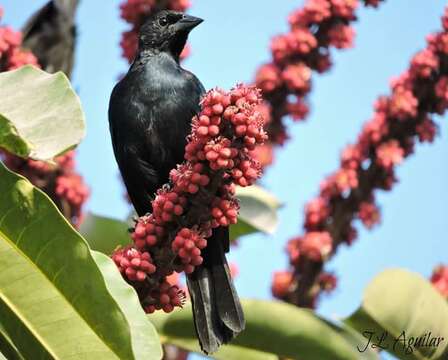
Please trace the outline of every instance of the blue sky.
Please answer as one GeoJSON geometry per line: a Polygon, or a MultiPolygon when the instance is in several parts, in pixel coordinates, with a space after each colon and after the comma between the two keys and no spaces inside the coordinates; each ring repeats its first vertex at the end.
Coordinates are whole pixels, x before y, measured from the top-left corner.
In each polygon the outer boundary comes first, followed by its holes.
{"type": "MultiPolygon", "coordinates": [[[[415,52],[424,46],[424,38],[431,30],[438,30],[445,0],[394,0],[385,2],[378,10],[360,8],[355,49],[334,53],[334,66],[330,73],[315,77],[310,98],[312,111],[306,123],[290,125],[292,141],[277,153],[275,165],[270,168],[261,183],[285,204],[280,213],[279,229],[274,236],[255,235],[241,239],[239,247],[233,250],[230,259],[238,264],[240,272],[236,285],[242,297],[269,298],[272,271],[285,268],[287,259],[283,249],[287,239],[301,232],[304,204],[317,194],[319,183],[323,177],[337,167],[340,149],[355,139],[362,125],[372,115],[372,104],[379,94],[387,93],[390,78],[402,72],[415,52]]],[[[361,299],[362,291],[372,277],[386,268],[402,267],[428,276],[436,264],[448,261],[447,215],[448,211],[448,169],[446,160],[448,156],[447,121],[439,118],[440,135],[433,144],[416,145],[416,153],[398,168],[399,183],[392,191],[378,195],[383,217],[382,224],[373,231],[360,230],[358,241],[349,248],[341,248],[328,267],[339,276],[339,286],[335,293],[320,302],[319,312],[330,317],[346,315],[355,310],[361,299]]],[[[77,58],[73,82],[80,95],[87,117],[88,136],[79,148],[79,167],[92,189],[92,196],[87,206],[90,211],[123,219],[130,209],[124,200],[108,132],[107,109],[110,92],[119,75],[127,70],[127,64],[121,59],[119,46],[120,34],[127,26],[119,17],[119,1],[89,1],[83,0],[78,14],[79,34],[77,58]]],[[[273,1],[264,0],[238,1],[234,0],[218,1],[194,0],[190,13],[206,19],[190,36],[192,54],[184,65],[199,77],[207,89],[216,86],[228,88],[238,82],[251,81],[257,66],[269,59],[268,44],[272,36],[287,29],[286,17],[289,12],[301,5],[304,1],[273,1]]],[[[46,1],[40,0],[28,1],[2,0],[5,11],[4,22],[19,28],[31,13],[46,1]]]]}

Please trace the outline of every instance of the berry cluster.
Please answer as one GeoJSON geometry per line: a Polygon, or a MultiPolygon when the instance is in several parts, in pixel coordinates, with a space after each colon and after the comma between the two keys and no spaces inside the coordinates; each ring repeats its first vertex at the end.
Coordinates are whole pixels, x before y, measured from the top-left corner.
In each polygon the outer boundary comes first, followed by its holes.
{"type": "Polygon", "coordinates": [[[376,204],[370,199],[369,198],[370,201],[361,202],[359,206],[359,209],[358,216],[361,221],[366,228],[369,229],[373,228],[375,225],[379,224],[380,220],[380,212],[376,204]]]}
{"type": "Polygon", "coordinates": [[[205,168],[203,164],[197,163],[193,166],[188,163],[180,165],[177,169],[173,169],[170,173],[170,176],[173,181],[175,185],[174,191],[179,192],[186,192],[192,194],[198,193],[200,187],[208,186],[210,180],[209,176],[203,173],[205,168]]]}
{"type": "Polygon", "coordinates": [[[63,173],[55,179],[55,187],[54,191],[59,200],[62,200],[66,202],[70,208],[72,213],[77,220],[74,221],[78,225],[82,218],[82,207],[88,198],[90,193],[89,189],[84,182],[82,176],[76,173],[71,172],[66,174],[63,173]]]}
{"type": "Polygon", "coordinates": [[[290,287],[295,286],[293,274],[288,271],[279,271],[274,273],[272,282],[271,291],[274,297],[281,298],[285,297],[288,294],[294,290],[290,287]]]}
{"type": "Polygon", "coordinates": [[[279,297],[301,306],[313,306],[318,295],[315,291],[325,262],[341,243],[351,244],[358,235],[353,225],[357,219],[369,229],[380,222],[380,211],[375,201],[376,190],[391,190],[396,182],[395,169],[406,158],[413,153],[415,141],[432,142],[437,131],[437,126],[432,119],[433,114],[442,115],[448,108],[448,7],[442,19],[443,31],[427,36],[427,47],[412,58],[408,70],[391,82],[391,95],[381,96],[376,102],[374,115],[364,126],[355,143],[348,146],[342,152],[339,169],[325,179],[321,184],[319,196],[308,203],[305,209],[304,235],[289,242],[287,249],[293,269],[293,283],[290,287],[291,291],[279,297]],[[303,246],[305,239],[309,244],[303,246]]]}
{"type": "Polygon", "coordinates": [[[313,261],[318,262],[324,261],[330,254],[332,250],[332,240],[330,234],[326,231],[320,232],[316,231],[306,233],[304,237],[298,238],[297,243],[299,254],[313,261]]]}
{"type": "Polygon", "coordinates": [[[201,234],[196,231],[186,228],[182,228],[177,234],[172,244],[172,249],[179,257],[183,265],[183,269],[187,275],[194,271],[194,267],[202,264],[203,260],[201,256],[201,250],[207,246],[207,240],[201,234]]]}
{"type": "MultiPolygon", "coordinates": [[[[279,271],[274,273],[272,282],[271,291],[274,297],[282,299],[287,297],[292,300],[291,294],[297,294],[297,283],[294,278],[294,273],[287,271],[279,271]]],[[[325,272],[321,272],[316,282],[317,286],[310,290],[313,294],[313,302],[310,307],[315,307],[319,292],[331,293],[336,287],[337,283],[337,279],[334,274],[325,272]]]]}
{"type": "Polygon", "coordinates": [[[181,215],[184,211],[187,201],[186,197],[182,196],[178,193],[174,191],[168,191],[165,189],[161,189],[157,192],[157,196],[153,202],[153,214],[156,224],[163,226],[163,224],[171,222],[177,217],[181,215]]]}
{"type": "MultiPolygon", "coordinates": [[[[263,143],[267,138],[263,128],[264,121],[262,113],[258,111],[260,102],[260,91],[253,87],[238,85],[229,92],[217,89],[209,91],[201,101],[201,112],[192,119],[192,127],[185,149],[185,161],[170,172],[168,183],[158,190],[152,204],[152,213],[138,219],[131,235],[136,253],[149,253],[156,271],[150,274],[146,273],[144,284],[135,284],[134,272],[129,270],[134,277],[129,278],[126,270],[121,273],[137,289],[144,309],[149,312],[159,309],[170,311],[181,303],[176,296],[173,301],[160,294],[168,294],[171,290],[163,288],[169,276],[176,272],[192,273],[203,262],[202,251],[207,247],[207,238],[211,236],[213,229],[221,226],[225,227],[236,223],[239,206],[235,196],[235,185],[248,186],[254,183],[260,175],[260,166],[252,157],[251,152],[256,146],[263,143]]],[[[122,256],[124,250],[118,249],[111,257],[122,256]]],[[[169,298],[173,299],[174,289],[169,298]]],[[[118,266],[122,268],[121,261],[118,266]]],[[[132,249],[128,247],[125,251],[132,249]]]]}
{"type": "Polygon", "coordinates": [[[212,208],[211,212],[213,219],[212,223],[213,227],[224,226],[228,226],[231,224],[237,224],[237,219],[239,207],[238,202],[231,198],[229,199],[216,197],[212,204],[212,208]]]}
{"type": "Polygon", "coordinates": [[[272,57],[272,61],[259,67],[255,76],[255,85],[263,91],[263,97],[267,105],[268,115],[264,117],[269,121],[267,129],[271,142],[253,153],[264,167],[272,162],[272,145],[282,145],[288,137],[283,118],[290,115],[294,121],[303,120],[309,112],[309,107],[305,98],[311,90],[311,83],[313,71],[320,73],[328,71],[332,64],[330,53],[330,48],[344,49],[352,47],[355,31],[351,25],[356,19],[356,11],[360,1],[367,6],[377,6],[381,0],[306,0],[304,5],[290,14],[289,19],[290,30],[286,33],[273,38],[270,46],[272,57]]]}
{"type": "Polygon", "coordinates": [[[151,247],[157,244],[159,240],[164,234],[164,228],[157,225],[152,215],[139,218],[131,235],[131,237],[136,248],[140,250],[146,247],[151,247]]]}
{"type": "Polygon", "coordinates": [[[158,310],[162,310],[168,313],[173,311],[174,307],[181,307],[185,300],[185,292],[178,287],[178,285],[171,285],[169,282],[165,281],[160,284],[160,286],[155,290],[150,291],[144,299],[145,304],[144,309],[146,313],[152,313],[158,310]]]}
{"type": "MultiPolygon", "coordinates": [[[[190,7],[190,0],[124,0],[120,6],[121,16],[127,23],[131,24],[132,28],[122,34],[122,38],[120,42],[123,57],[130,63],[133,61],[138,47],[138,36],[140,28],[146,19],[153,13],[166,9],[184,12],[190,7]]],[[[180,56],[181,60],[185,58],[189,55],[189,47],[187,44],[180,56]]]]}
{"type": "MultiPolygon", "coordinates": [[[[20,31],[14,31],[10,26],[0,26],[0,71],[6,71],[15,69],[27,64],[31,64],[39,67],[37,58],[29,51],[24,50],[21,48],[22,42],[22,35],[20,31]]],[[[3,14],[3,9],[0,7],[0,21],[3,14]]]]}
{"type": "Polygon", "coordinates": [[[117,250],[112,257],[121,273],[125,275],[130,281],[134,281],[143,282],[149,274],[153,274],[156,270],[156,268],[152,262],[151,255],[147,252],[141,252],[134,248],[130,247],[128,247],[117,250]]]}
{"type": "Polygon", "coordinates": [[[433,285],[439,292],[444,298],[448,299],[448,266],[440,265],[434,269],[431,277],[430,280],[433,285]]]}

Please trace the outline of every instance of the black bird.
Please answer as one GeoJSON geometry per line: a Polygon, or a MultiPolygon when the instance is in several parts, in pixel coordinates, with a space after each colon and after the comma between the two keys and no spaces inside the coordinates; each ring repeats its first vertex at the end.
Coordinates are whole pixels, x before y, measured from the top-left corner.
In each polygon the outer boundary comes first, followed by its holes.
{"type": "MultiPolygon", "coordinates": [[[[111,96],[109,108],[109,121],[114,153],[131,200],[139,216],[151,212],[151,200],[154,196],[155,191],[168,181],[169,171],[184,160],[184,148],[186,144],[186,136],[191,132],[191,118],[200,111],[200,98],[205,92],[203,86],[196,76],[179,66],[179,56],[185,45],[189,32],[200,23],[202,19],[172,11],[160,11],[147,20],[141,28],[138,53],[127,74],[115,87],[111,96]]],[[[228,265],[224,253],[228,251],[229,245],[228,228],[217,228],[213,233],[203,254],[204,263],[186,278],[193,305],[193,313],[196,331],[202,350],[206,353],[213,353],[222,343],[226,343],[243,330],[245,324],[241,305],[233,285],[228,265]]]]}
{"type": "Polygon", "coordinates": [[[63,71],[70,78],[74,60],[74,52],[76,36],[76,27],[74,18],[78,4],[78,0],[51,0],[34,14],[30,18],[22,29],[23,39],[23,47],[31,50],[37,58],[39,63],[43,69],[49,72],[63,71]]]}

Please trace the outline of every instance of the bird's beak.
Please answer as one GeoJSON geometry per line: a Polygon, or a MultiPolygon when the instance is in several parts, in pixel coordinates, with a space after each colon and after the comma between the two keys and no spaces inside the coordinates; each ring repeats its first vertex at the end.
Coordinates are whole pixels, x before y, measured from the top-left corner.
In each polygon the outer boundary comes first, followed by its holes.
{"type": "Polygon", "coordinates": [[[195,27],[204,21],[203,20],[203,19],[189,15],[185,15],[175,24],[176,26],[178,31],[190,31],[195,27]]]}

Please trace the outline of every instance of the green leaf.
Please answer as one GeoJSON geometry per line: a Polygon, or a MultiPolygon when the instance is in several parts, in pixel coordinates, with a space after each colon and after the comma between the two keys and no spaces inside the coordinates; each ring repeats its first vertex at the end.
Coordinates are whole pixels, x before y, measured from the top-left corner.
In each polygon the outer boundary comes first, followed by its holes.
{"type": "MultiPolygon", "coordinates": [[[[335,323],[321,317],[319,318],[328,324],[334,331],[338,333],[348,342],[352,345],[353,349],[357,349],[360,343],[364,342],[364,337],[355,330],[344,323],[335,323]]],[[[378,352],[368,347],[365,351],[359,352],[358,357],[359,360],[379,360],[378,352]]]]}
{"type": "MultiPolygon", "coordinates": [[[[233,345],[227,345],[221,347],[217,352],[211,355],[212,359],[223,360],[242,360],[240,359],[249,360],[278,360],[277,356],[273,354],[270,354],[242,347],[233,345]]],[[[187,338],[166,337],[162,337],[162,343],[167,344],[174,345],[182,349],[200,354],[204,356],[200,349],[197,339],[187,338]]]]}
{"type": "Polygon", "coordinates": [[[401,359],[439,359],[447,351],[448,337],[448,305],[445,300],[433,287],[429,282],[417,274],[398,269],[392,269],[384,272],[377,276],[369,285],[365,291],[361,307],[344,322],[365,336],[359,346],[362,350],[366,346],[371,335],[375,343],[382,334],[386,334],[382,345],[391,353],[401,359]],[[417,338],[421,338],[426,335],[430,338],[444,337],[438,346],[431,346],[409,347],[409,341],[417,341],[417,338]]]}
{"type": "Polygon", "coordinates": [[[3,354],[7,359],[12,360],[22,360],[23,358],[19,351],[14,344],[9,335],[4,328],[0,322],[0,354],[3,354]]]}
{"type": "Polygon", "coordinates": [[[105,254],[111,254],[116,247],[129,245],[131,241],[128,230],[129,226],[126,222],[90,213],[89,213],[81,225],[80,232],[88,242],[91,249],[99,251],[105,254]]]}
{"type": "Polygon", "coordinates": [[[61,71],[53,75],[29,65],[16,70],[0,73],[0,146],[21,157],[28,157],[38,160],[50,160],[54,157],[76,146],[84,136],[85,132],[84,116],[79,99],[66,76],[61,71]]]}
{"type": "MultiPolygon", "coordinates": [[[[247,360],[276,360],[279,358],[275,355],[231,344],[220,347],[218,351],[211,355],[213,358],[219,360],[238,360],[242,359],[247,360]]],[[[187,324],[188,337],[182,336],[178,337],[167,334],[161,335],[161,340],[163,344],[167,344],[174,345],[190,352],[195,352],[205,356],[201,351],[198,341],[193,333],[193,327],[192,323],[187,324]]],[[[148,316],[152,322],[157,328],[159,332],[163,330],[166,322],[171,319],[174,313],[167,314],[160,311],[148,316]]],[[[176,309],[175,312],[184,312],[191,316],[191,311],[187,309],[176,309]]]]}
{"type": "Polygon", "coordinates": [[[246,235],[257,232],[263,232],[269,234],[273,234],[277,228],[278,222],[277,210],[281,205],[275,197],[259,186],[254,185],[249,187],[237,187],[236,195],[240,203],[240,209],[238,219],[238,223],[230,227],[230,238],[233,240],[244,235],[246,235]]]}
{"type": "Polygon", "coordinates": [[[147,318],[140,304],[137,294],[134,289],[126,283],[119,272],[117,267],[109,257],[97,251],[92,251],[92,255],[103,275],[105,279],[107,288],[118,304],[128,321],[132,325],[130,329],[135,358],[140,359],[160,359],[163,355],[159,337],[154,327],[147,318]]]}
{"type": "MultiPolygon", "coordinates": [[[[341,335],[341,329],[337,331],[333,328],[337,325],[330,325],[309,310],[299,308],[285,303],[256,300],[242,300],[246,321],[246,328],[231,344],[236,352],[240,348],[249,349],[268,354],[295,359],[343,360],[360,359],[359,353],[354,345],[346,340],[345,336],[341,335]]],[[[174,312],[168,315],[156,313],[149,316],[150,320],[155,326],[160,335],[167,341],[192,341],[195,337],[192,319],[191,306],[186,306],[183,310],[174,312]]],[[[236,353],[235,358],[245,359],[236,353]]]]}
{"type": "MultiPolygon", "coordinates": [[[[9,171],[0,162],[0,258],[0,324],[24,358],[37,359],[57,358],[62,359],[132,359],[141,358],[142,340],[133,338],[142,327],[141,323],[134,324],[135,318],[129,314],[135,311],[136,305],[132,303],[133,309],[121,310],[125,301],[124,287],[117,273],[108,272],[103,276],[93,258],[87,244],[65,219],[46,195],[32,185],[24,178],[9,171]]],[[[153,339],[145,348],[151,347],[158,355],[161,348],[155,349],[153,339]]],[[[148,339],[152,339],[154,334],[148,326],[148,339]]],[[[104,261],[103,267],[111,265],[104,261]]],[[[129,299],[129,303],[137,301],[129,299]]]]}
{"type": "Polygon", "coordinates": [[[238,218],[238,222],[234,225],[230,225],[229,237],[231,242],[233,242],[243,236],[252,234],[258,232],[258,230],[240,218],[238,218]]]}

